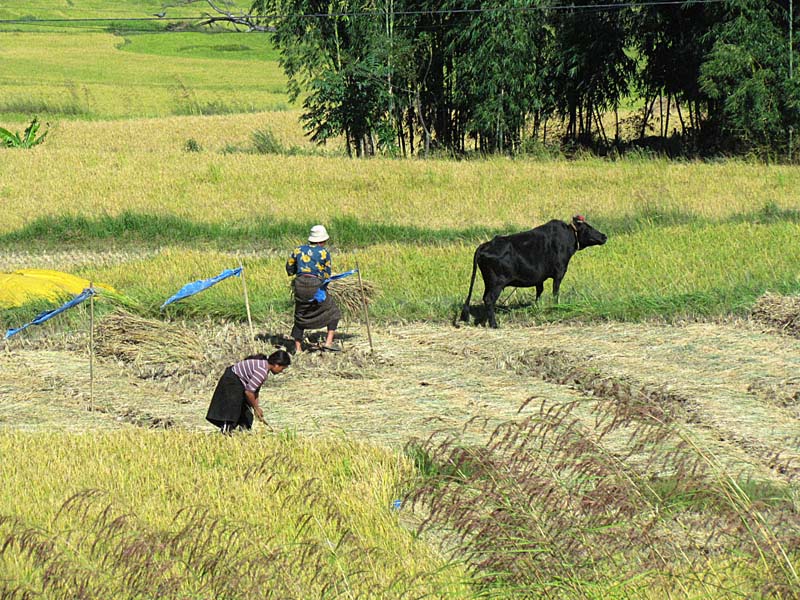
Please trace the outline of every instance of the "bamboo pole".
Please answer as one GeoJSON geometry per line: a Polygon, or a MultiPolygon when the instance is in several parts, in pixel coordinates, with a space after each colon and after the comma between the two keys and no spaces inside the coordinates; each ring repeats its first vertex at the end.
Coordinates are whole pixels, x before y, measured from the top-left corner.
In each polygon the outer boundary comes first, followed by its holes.
{"type": "Polygon", "coordinates": [[[89,333],[90,339],[90,367],[89,371],[90,375],[90,407],[89,405],[90,412],[93,412],[94,408],[93,396],[94,380],[93,374],[94,366],[94,293],[93,282],[90,282],[90,329],[89,333]]]}
{"type": "Polygon", "coordinates": [[[368,336],[369,343],[371,352],[374,352],[373,344],[372,340],[371,331],[366,298],[364,291],[360,268],[357,258],[355,262],[358,278],[360,291],[364,313],[368,336]]]}
{"type": "Polygon", "coordinates": [[[251,335],[250,343],[251,349],[255,350],[255,334],[251,316],[251,312],[247,288],[246,282],[245,271],[241,259],[239,261],[241,271],[241,275],[243,287],[243,291],[249,327],[251,335]]]}

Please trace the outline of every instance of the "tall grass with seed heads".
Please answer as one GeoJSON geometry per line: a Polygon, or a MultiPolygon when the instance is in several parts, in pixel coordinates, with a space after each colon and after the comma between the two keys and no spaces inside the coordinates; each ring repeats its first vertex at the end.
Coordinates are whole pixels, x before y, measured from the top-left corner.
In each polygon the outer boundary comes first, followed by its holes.
{"type": "Polygon", "coordinates": [[[561,404],[544,402],[527,417],[497,426],[486,445],[465,445],[456,434],[444,434],[408,444],[407,453],[419,468],[414,490],[405,498],[423,515],[417,528],[420,536],[435,536],[453,559],[463,560],[487,597],[596,598],[797,598],[800,594],[800,553],[800,513],[796,504],[797,483],[771,484],[743,480],[689,434],[685,400],[670,393],[641,389],[587,372],[554,355],[524,357],[520,376],[542,377],[576,386],[590,393],[595,422],[577,417],[580,400],[561,404]]]}
{"type": "Polygon", "coordinates": [[[0,593],[5,597],[43,596],[53,598],[142,598],[266,598],[359,597],[370,598],[434,596],[460,598],[466,592],[464,573],[447,567],[439,554],[402,527],[392,506],[400,479],[409,474],[410,463],[386,451],[344,440],[301,440],[291,436],[237,435],[231,437],[183,432],[119,432],[108,434],[24,434],[5,431],[0,436],[4,465],[0,478],[0,593]]]}

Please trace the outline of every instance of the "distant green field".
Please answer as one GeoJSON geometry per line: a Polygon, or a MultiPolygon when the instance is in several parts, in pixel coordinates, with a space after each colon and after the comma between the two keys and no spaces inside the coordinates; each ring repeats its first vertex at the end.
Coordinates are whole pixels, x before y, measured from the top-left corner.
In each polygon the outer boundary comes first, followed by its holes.
{"type": "Polygon", "coordinates": [[[267,34],[259,33],[231,33],[163,32],[162,33],[142,34],[126,36],[124,44],[119,49],[130,52],[187,58],[234,60],[251,60],[276,62],[279,57],[267,34]]]}
{"type": "MultiPolygon", "coordinates": [[[[150,17],[162,11],[164,5],[170,3],[159,0],[107,0],[27,0],[16,2],[5,2],[0,5],[0,20],[15,19],[66,19],[89,18],[97,19],[106,18],[135,18],[150,17]]],[[[181,16],[196,15],[202,12],[205,7],[199,3],[194,6],[178,7],[173,6],[168,9],[168,16],[181,16]]],[[[235,6],[236,2],[226,2],[226,4],[235,6]]],[[[247,6],[246,2],[241,6],[247,6]]]]}
{"type": "MultiPolygon", "coordinates": [[[[268,34],[183,32],[167,31],[163,20],[125,22],[113,19],[150,18],[162,6],[155,2],[140,3],[124,2],[111,10],[106,3],[98,2],[69,6],[78,3],[42,2],[25,3],[25,10],[0,8],[0,19],[25,19],[28,25],[0,23],[0,57],[3,67],[0,77],[0,121],[23,122],[36,114],[44,120],[63,119],[107,119],[177,115],[206,115],[288,110],[290,106],[286,91],[286,81],[268,34]],[[41,19],[112,19],[107,21],[56,22],[33,24],[34,18],[41,19]]],[[[184,7],[177,15],[200,15],[201,9],[184,7]]]]}

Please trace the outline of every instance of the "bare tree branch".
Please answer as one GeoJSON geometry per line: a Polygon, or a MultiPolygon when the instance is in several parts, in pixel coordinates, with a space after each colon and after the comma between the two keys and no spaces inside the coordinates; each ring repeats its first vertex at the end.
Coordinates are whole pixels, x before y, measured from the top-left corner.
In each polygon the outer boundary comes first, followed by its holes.
{"type": "Polygon", "coordinates": [[[263,20],[257,16],[241,11],[236,12],[230,9],[235,8],[233,4],[224,0],[221,2],[214,0],[181,0],[180,2],[164,5],[165,8],[179,6],[183,6],[201,3],[209,6],[212,12],[205,12],[203,18],[195,24],[202,26],[207,26],[219,23],[227,23],[232,25],[236,31],[260,32],[275,32],[275,27],[263,24],[263,20]]]}

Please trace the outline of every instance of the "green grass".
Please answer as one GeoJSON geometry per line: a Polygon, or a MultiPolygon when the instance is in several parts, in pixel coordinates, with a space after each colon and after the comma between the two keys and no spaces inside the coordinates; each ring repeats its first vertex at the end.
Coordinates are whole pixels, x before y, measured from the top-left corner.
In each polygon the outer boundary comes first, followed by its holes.
{"type": "MultiPolygon", "coordinates": [[[[277,249],[288,245],[307,234],[308,220],[297,221],[260,217],[241,222],[204,222],[168,214],[158,215],[125,211],[120,214],[91,217],[80,215],[65,215],[54,217],[40,217],[20,229],[0,234],[0,247],[21,244],[54,247],[112,242],[116,245],[125,244],[160,246],[166,243],[197,243],[212,247],[225,248],[249,245],[242,240],[257,239],[262,243],[277,249]]],[[[444,227],[437,228],[364,221],[351,216],[333,217],[327,226],[336,233],[336,242],[344,246],[357,247],[389,243],[439,245],[460,242],[480,243],[498,235],[507,234],[515,230],[515,225],[509,224],[502,227],[475,226],[466,228],[444,227]]],[[[800,224],[800,210],[778,208],[771,204],[751,213],[731,215],[721,220],[701,219],[687,213],[646,211],[616,218],[600,217],[593,224],[608,235],[630,234],[667,227],[751,224],[800,224]]]]}
{"type": "MultiPolygon", "coordinates": [[[[608,244],[583,250],[574,256],[561,288],[560,304],[553,304],[549,280],[539,306],[533,304],[533,290],[520,290],[510,302],[511,311],[501,313],[501,322],[535,322],[572,319],[616,319],[623,320],[696,318],[745,313],[765,290],[787,294],[800,293],[800,277],[795,266],[800,263],[800,247],[794,241],[800,233],[800,224],[789,222],[763,224],[729,222],[718,224],[696,224],[642,229],[629,233],[611,231],[608,244]]],[[[468,288],[474,249],[480,232],[440,232],[431,231],[412,242],[405,234],[399,241],[380,240],[381,228],[362,224],[357,245],[338,240],[333,269],[338,272],[353,268],[357,259],[365,277],[382,292],[370,307],[375,319],[450,321],[462,305],[468,288]],[[375,235],[369,242],[365,239],[370,231],[375,235]]],[[[150,258],[126,261],[118,265],[96,268],[89,263],[76,270],[79,275],[107,283],[134,300],[143,312],[157,315],[160,304],[186,282],[209,277],[238,264],[235,254],[212,249],[202,250],[195,243],[193,251],[176,247],[150,258]]],[[[246,261],[252,309],[257,319],[275,312],[291,312],[288,279],[284,271],[285,256],[306,230],[296,223],[294,241],[281,234],[273,238],[252,234],[272,250],[270,258],[251,258],[246,261]]],[[[172,306],[170,314],[246,318],[239,285],[231,280],[172,306]]],[[[479,273],[471,304],[480,306],[483,287],[479,273]]],[[[402,228],[387,228],[384,233],[409,233],[402,228]]]]}
{"type": "MultiPolygon", "coordinates": [[[[618,319],[623,320],[695,318],[745,313],[764,291],[791,294],[800,293],[800,247],[796,243],[800,225],[793,211],[758,219],[764,210],[751,215],[732,215],[722,221],[670,218],[665,225],[654,224],[650,213],[596,225],[610,236],[607,245],[585,249],[574,256],[562,286],[559,305],[553,304],[549,280],[539,305],[532,304],[533,290],[520,290],[510,302],[510,312],[503,311],[501,321],[531,322],[572,319],[618,319]]],[[[94,267],[89,260],[76,274],[109,284],[134,300],[142,312],[157,314],[160,303],[185,283],[210,276],[237,263],[236,252],[268,251],[264,257],[247,259],[253,311],[257,317],[276,312],[289,312],[291,307],[284,267],[285,255],[307,232],[308,222],[261,219],[246,223],[200,223],[174,217],[124,213],[117,217],[65,217],[40,219],[23,229],[0,236],[2,246],[58,249],[66,245],[77,248],[169,247],[153,257],[125,260],[116,266],[94,267]]],[[[335,272],[353,268],[358,259],[363,275],[382,292],[371,308],[374,318],[386,320],[451,320],[466,297],[475,246],[503,230],[477,226],[469,229],[419,227],[365,222],[345,216],[327,223],[335,236],[335,272]]],[[[245,318],[239,285],[227,282],[170,308],[172,314],[245,318]]],[[[483,286],[478,272],[471,304],[480,306],[483,286]]]]}
{"type": "Polygon", "coordinates": [[[244,34],[235,33],[168,32],[151,34],[129,35],[125,36],[125,42],[119,48],[126,52],[173,57],[203,59],[224,59],[278,62],[279,54],[271,42],[271,36],[257,33],[244,34]]]}
{"type": "MultiPolygon", "coordinates": [[[[130,18],[151,17],[154,13],[159,13],[168,2],[161,0],[106,0],[25,0],[25,2],[8,2],[0,5],[0,19],[67,19],[90,18],[98,19],[105,18],[130,18]]],[[[183,7],[171,7],[168,11],[169,15],[179,16],[196,15],[202,12],[198,5],[183,7]]],[[[241,6],[248,6],[244,2],[241,6]]]]}
{"type": "MultiPolygon", "coordinates": [[[[262,217],[247,222],[205,223],[170,215],[156,215],[125,212],[116,216],[107,215],[96,218],[77,216],[43,217],[18,230],[0,235],[0,245],[12,246],[16,244],[41,245],[53,247],[69,244],[78,246],[98,242],[159,246],[165,243],[195,243],[222,248],[241,245],[242,240],[256,240],[274,247],[288,246],[307,234],[308,225],[306,221],[278,220],[262,217]]],[[[349,246],[363,246],[382,243],[442,244],[460,241],[479,241],[502,232],[498,229],[478,226],[464,229],[449,228],[433,229],[409,225],[363,222],[353,217],[340,217],[331,220],[328,227],[336,233],[337,242],[349,246]]]]}

